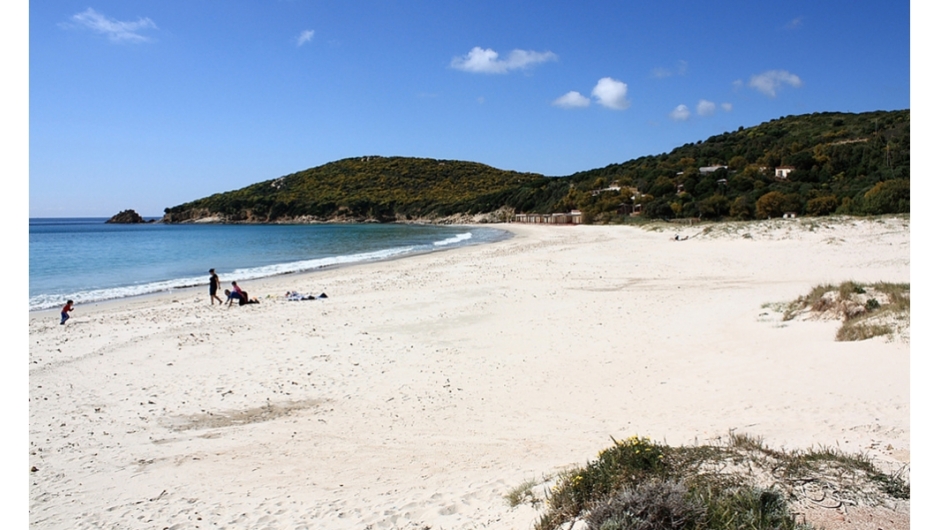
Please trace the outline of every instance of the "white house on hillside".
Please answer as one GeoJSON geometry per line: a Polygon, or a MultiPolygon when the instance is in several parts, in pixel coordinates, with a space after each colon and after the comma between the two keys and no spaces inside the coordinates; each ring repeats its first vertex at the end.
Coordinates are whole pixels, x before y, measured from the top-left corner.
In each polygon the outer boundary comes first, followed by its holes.
{"type": "Polygon", "coordinates": [[[789,179],[788,178],[789,173],[793,171],[795,168],[791,166],[781,166],[775,168],[775,172],[774,177],[783,180],[789,179]]]}
{"type": "Polygon", "coordinates": [[[698,173],[703,174],[713,173],[719,169],[727,169],[727,166],[723,165],[718,165],[714,166],[700,167],[698,173]]]}

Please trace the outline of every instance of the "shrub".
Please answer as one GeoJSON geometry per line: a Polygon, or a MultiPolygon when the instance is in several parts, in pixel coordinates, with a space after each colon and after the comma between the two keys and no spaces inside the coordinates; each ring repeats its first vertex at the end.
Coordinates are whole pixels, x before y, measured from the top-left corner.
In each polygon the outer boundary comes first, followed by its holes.
{"type": "Polygon", "coordinates": [[[705,528],[772,530],[793,530],[812,527],[796,522],[782,494],[775,490],[747,487],[726,489],[710,488],[698,492],[706,508],[705,528]]]}
{"type": "Polygon", "coordinates": [[[674,212],[668,200],[664,198],[660,197],[644,205],[643,215],[652,219],[669,219],[674,217],[674,212]]]}
{"type": "Polygon", "coordinates": [[[779,217],[787,211],[787,200],[783,193],[776,191],[771,191],[761,196],[756,203],[756,217],[760,219],[779,217]]]}
{"type": "Polygon", "coordinates": [[[696,203],[701,216],[710,219],[717,219],[728,214],[730,210],[730,202],[727,197],[720,195],[713,195],[696,203]]]}
{"type": "Polygon", "coordinates": [[[865,213],[876,215],[895,213],[910,213],[910,181],[905,179],[894,179],[876,183],[869,191],[864,194],[863,208],[865,213]]]}
{"type": "Polygon", "coordinates": [[[863,286],[855,282],[847,281],[839,285],[839,300],[850,300],[853,294],[863,294],[866,292],[863,286]]]}
{"type": "Polygon", "coordinates": [[[839,205],[838,199],[833,194],[828,196],[818,197],[808,201],[806,207],[806,214],[813,216],[824,216],[836,211],[839,205]]]}
{"type": "MultiPolygon", "coordinates": [[[[535,527],[539,530],[571,529],[580,521],[587,530],[715,529],[790,530],[813,528],[797,522],[788,504],[788,499],[798,504],[811,498],[804,487],[809,481],[818,485],[824,501],[828,492],[833,492],[832,500],[855,505],[879,505],[894,499],[909,499],[909,485],[900,473],[887,475],[878,470],[868,457],[825,448],[809,451],[780,451],[767,448],[759,437],[732,433],[725,444],[672,447],[651,442],[645,438],[632,437],[600,452],[596,461],[561,474],[545,501],[546,510],[535,527]]],[[[812,501],[821,502],[814,491],[812,501]]],[[[527,482],[523,489],[532,490],[527,482]]]]}
{"type": "Polygon", "coordinates": [[[855,202],[852,198],[848,197],[844,197],[839,207],[835,211],[836,214],[841,215],[852,215],[856,213],[858,208],[855,202]]]}
{"type": "Polygon", "coordinates": [[[729,213],[731,217],[742,220],[749,219],[753,217],[754,210],[753,206],[746,196],[742,195],[734,199],[734,200],[731,204],[729,213]]]}
{"type": "MultiPolygon", "coordinates": [[[[625,487],[634,486],[658,474],[663,468],[663,448],[647,439],[634,436],[624,441],[614,440],[614,446],[599,452],[597,460],[590,462],[583,468],[562,475],[549,500],[549,505],[556,518],[575,517],[584,512],[588,507],[599,499],[605,498],[615,491],[625,487]]],[[[552,528],[553,521],[546,521],[547,528],[552,528]]]]}
{"type": "Polygon", "coordinates": [[[594,507],[586,518],[587,530],[680,530],[697,526],[705,518],[706,509],[700,500],[690,495],[687,486],[678,482],[657,480],[631,488],[625,489],[594,507]]]}
{"type": "Polygon", "coordinates": [[[820,314],[831,313],[830,317],[843,318],[843,325],[836,333],[836,341],[852,341],[865,340],[878,336],[901,334],[909,327],[910,317],[910,284],[884,283],[864,284],[848,281],[836,286],[830,284],[815,286],[810,293],[782,306],[783,312],[782,319],[787,322],[807,310],[820,314]]]}

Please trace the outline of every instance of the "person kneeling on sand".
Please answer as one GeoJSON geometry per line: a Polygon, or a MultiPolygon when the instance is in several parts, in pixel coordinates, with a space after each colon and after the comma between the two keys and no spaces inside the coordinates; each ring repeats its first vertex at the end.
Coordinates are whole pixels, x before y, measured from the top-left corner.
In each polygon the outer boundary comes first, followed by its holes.
{"type": "Polygon", "coordinates": [[[228,306],[230,307],[233,301],[237,300],[239,306],[250,304],[257,304],[261,302],[256,298],[249,298],[248,293],[242,290],[240,290],[237,292],[226,289],[225,292],[228,302],[228,306]]]}

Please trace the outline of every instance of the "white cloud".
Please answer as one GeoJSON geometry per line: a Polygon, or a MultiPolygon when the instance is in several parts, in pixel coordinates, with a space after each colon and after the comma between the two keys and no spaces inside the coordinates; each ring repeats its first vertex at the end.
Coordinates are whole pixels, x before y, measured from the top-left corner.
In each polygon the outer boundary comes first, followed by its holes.
{"type": "Polygon", "coordinates": [[[680,75],[685,75],[685,74],[687,70],[688,64],[685,60],[680,60],[677,67],[677,74],[680,75]]]}
{"type": "Polygon", "coordinates": [[[673,74],[670,70],[660,67],[656,67],[652,72],[652,76],[655,78],[664,78],[669,77],[673,74]]]}
{"type": "Polygon", "coordinates": [[[796,75],[784,70],[770,70],[757,75],[753,75],[747,85],[770,97],[775,97],[778,89],[785,84],[797,88],[802,87],[802,80],[796,75]]]}
{"type": "Polygon", "coordinates": [[[691,114],[689,108],[683,104],[679,104],[669,115],[670,118],[676,121],[687,121],[691,114]]]}
{"type": "Polygon", "coordinates": [[[714,114],[716,109],[716,103],[709,101],[703,99],[698,102],[696,110],[699,116],[710,116],[714,114]]]}
{"type": "Polygon", "coordinates": [[[655,68],[652,72],[652,76],[655,78],[665,78],[670,77],[674,75],[685,75],[688,67],[687,61],[681,60],[677,64],[676,69],[672,70],[665,68],[659,67],[655,68]]]}
{"type": "Polygon", "coordinates": [[[74,15],[70,18],[74,24],[65,26],[79,26],[107,36],[112,42],[143,42],[151,40],[140,33],[144,29],[157,29],[156,24],[148,18],[140,18],[136,21],[121,21],[110,19],[89,7],[86,11],[74,15]]]}
{"type": "Polygon", "coordinates": [[[802,24],[802,17],[797,17],[786,24],[785,29],[792,30],[798,29],[802,24]]]}
{"type": "Polygon", "coordinates": [[[314,30],[303,30],[296,40],[296,45],[299,47],[313,39],[315,33],[314,30]]]}
{"type": "Polygon", "coordinates": [[[731,112],[733,108],[731,103],[726,102],[721,104],[721,108],[726,112],[731,112]]]}
{"type": "Polygon", "coordinates": [[[590,106],[590,99],[575,91],[571,91],[551,102],[552,105],[563,108],[578,108],[590,106]]]}
{"type": "Polygon", "coordinates": [[[494,50],[474,47],[466,56],[452,58],[451,67],[457,69],[473,73],[486,73],[490,74],[501,73],[506,73],[512,70],[521,69],[544,62],[557,60],[557,56],[550,51],[544,52],[527,51],[518,49],[511,51],[506,59],[499,59],[499,54],[494,50]]]}
{"type": "Polygon", "coordinates": [[[605,107],[617,110],[625,110],[630,106],[630,102],[626,98],[628,88],[627,84],[609,77],[606,77],[599,80],[591,93],[596,99],[598,103],[605,107]]]}

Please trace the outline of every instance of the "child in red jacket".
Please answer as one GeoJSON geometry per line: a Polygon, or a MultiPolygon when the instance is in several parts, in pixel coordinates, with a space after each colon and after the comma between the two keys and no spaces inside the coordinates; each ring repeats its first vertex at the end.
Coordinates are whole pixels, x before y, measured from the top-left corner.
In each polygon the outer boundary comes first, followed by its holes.
{"type": "Polygon", "coordinates": [[[65,323],[70,317],[68,313],[73,310],[73,301],[69,299],[61,311],[61,318],[60,325],[64,325],[65,323]]]}

